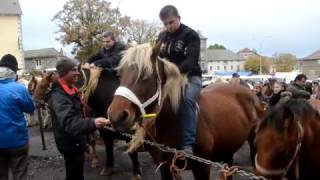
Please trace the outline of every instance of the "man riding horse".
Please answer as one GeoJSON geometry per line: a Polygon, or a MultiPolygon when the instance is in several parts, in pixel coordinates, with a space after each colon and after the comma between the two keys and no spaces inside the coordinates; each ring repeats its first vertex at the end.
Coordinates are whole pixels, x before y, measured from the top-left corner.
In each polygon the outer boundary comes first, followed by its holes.
{"type": "Polygon", "coordinates": [[[167,5],[161,9],[159,16],[164,25],[166,30],[159,35],[158,39],[158,43],[161,43],[160,57],[165,58],[177,65],[179,69],[182,74],[188,76],[188,83],[185,89],[184,96],[182,99],[180,107],[180,116],[182,121],[182,140],[181,149],[189,153],[193,153],[193,146],[195,142],[196,132],[196,118],[197,114],[196,101],[199,96],[202,85],[201,80],[201,70],[199,65],[200,43],[200,39],[198,33],[192,29],[185,25],[180,22],[180,16],[177,8],[171,5],[167,5]]]}
{"type": "Polygon", "coordinates": [[[103,47],[102,50],[97,53],[89,58],[87,62],[93,66],[93,65],[104,68],[113,68],[117,67],[121,59],[121,52],[126,49],[125,48],[125,44],[124,46],[121,42],[116,41],[114,34],[111,32],[107,32],[103,34],[102,43],[103,47]]]}

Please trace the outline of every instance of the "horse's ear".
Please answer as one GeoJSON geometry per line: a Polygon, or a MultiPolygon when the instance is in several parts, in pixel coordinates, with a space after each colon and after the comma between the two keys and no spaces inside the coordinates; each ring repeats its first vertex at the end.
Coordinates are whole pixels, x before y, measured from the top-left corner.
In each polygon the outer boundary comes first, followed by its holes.
{"type": "Polygon", "coordinates": [[[54,73],[52,72],[50,72],[45,78],[49,81],[50,81],[54,73]]]}
{"type": "Polygon", "coordinates": [[[156,60],[160,52],[162,42],[160,41],[158,41],[153,47],[152,51],[151,58],[152,61],[156,60]]]}

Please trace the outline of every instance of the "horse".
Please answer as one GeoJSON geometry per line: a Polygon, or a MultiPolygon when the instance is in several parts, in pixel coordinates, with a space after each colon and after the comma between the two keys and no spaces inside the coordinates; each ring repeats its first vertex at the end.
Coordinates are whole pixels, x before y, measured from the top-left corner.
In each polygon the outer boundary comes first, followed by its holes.
{"type": "MultiPolygon", "coordinates": [[[[76,81],[76,86],[81,87],[79,90],[84,94],[84,100],[85,106],[90,109],[90,112],[93,117],[106,116],[106,110],[109,106],[113,98],[113,94],[119,85],[119,80],[117,76],[115,71],[107,68],[103,69],[97,67],[91,68],[87,66],[82,66],[81,68],[79,67],[80,72],[80,76],[77,82],[76,81]]],[[[113,151],[114,147],[114,139],[120,139],[128,141],[128,138],[124,137],[120,133],[111,131],[106,129],[99,130],[102,137],[105,145],[106,155],[106,159],[104,167],[100,174],[104,176],[111,175],[114,164],[114,155],[113,151]]],[[[137,152],[128,153],[133,164],[133,175],[132,179],[141,179],[141,170],[137,152]]]]}
{"type": "MultiPolygon", "coordinates": [[[[181,143],[181,121],[179,118],[179,108],[180,100],[183,95],[183,90],[186,84],[186,79],[181,75],[177,66],[165,59],[158,57],[160,47],[159,43],[153,47],[149,44],[143,44],[129,49],[124,55],[118,68],[120,75],[120,86],[116,91],[112,102],[108,110],[108,114],[113,127],[117,130],[123,132],[131,132],[135,129],[135,138],[131,145],[131,150],[142,144],[145,136],[157,142],[177,149],[181,143]]],[[[203,89],[198,100],[199,110],[198,110],[196,142],[194,146],[194,155],[214,161],[223,161],[232,166],[233,155],[242,145],[247,139],[254,123],[257,119],[259,115],[258,111],[259,107],[258,99],[251,93],[249,89],[237,84],[224,84],[218,83],[209,86],[203,89]]],[[[168,166],[172,159],[172,154],[165,154],[158,151],[151,151],[151,155],[156,164],[161,164],[162,179],[172,179],[168,166]]],[[[208,180],[210,177],[210,168],[208,165],[194,161],[188,161],[188,168],[192,169],[195,179],[200,180],[208,180]]]]}
{"type": "Polygon", "coordinates": [[[255,170],[257,174],[262,175],[273,180],[286,178],[289,180],[316,180],[320,179],[320,145],[319,141],[320,135],[320,117],[319,113],[320,103],[318,100],[311,100],[307,101],[303,99],[286,98],[282,100],[278,104],[271,108],[265,119],[258,126],[257,131],[256,142],[257,154],[255,160],[255,170]]]}

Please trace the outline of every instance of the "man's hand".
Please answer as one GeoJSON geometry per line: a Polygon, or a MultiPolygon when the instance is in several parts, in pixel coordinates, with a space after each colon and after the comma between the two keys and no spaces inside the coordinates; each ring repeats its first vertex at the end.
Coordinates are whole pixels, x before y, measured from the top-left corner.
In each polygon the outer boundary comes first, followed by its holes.
{"type": "Polygon", "coordinates": [[[109,124],[110,124],[110,120],[102,117],[97,117],[99,118],[94,119],[95,125],[97,128],[102,128],[109,124]]]}

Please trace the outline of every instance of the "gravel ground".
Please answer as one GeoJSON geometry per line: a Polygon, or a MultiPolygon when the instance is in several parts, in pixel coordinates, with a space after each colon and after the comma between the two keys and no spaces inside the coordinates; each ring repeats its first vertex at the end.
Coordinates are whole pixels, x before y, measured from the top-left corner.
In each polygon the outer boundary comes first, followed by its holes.
{"type": "MultiPolygon", "coordinates": [[[[40,135],[38,126],[29,128],[30,140],[30,149],[29,174],[30,180],[63,180],[65,175],[63,158],[58,152],[54,141],[53,136],[51,131],[46,131],[45,135],[47,150],[42,150],[40,135]]],[[[101,167],[95,168],[91,168],[88,161],[85,162],[85,179],[92,180],[126,180],[131,178],[131,162],[128,155],[117,149],[118,144],[117,142],[115,152],[115,163],[114,172],[112,176],[100,176],[99,173],[101,171],[101,167]]],[[[140,160],[143,173],[142,177],[146,180],[157,180],[161,178],[159,172],[155,172],[156,167],[153,163],[149,154],[147,153],[139,153],[139,160],[140,160]]],[[[235,154],[234,159],[235,165],[250,166],[248,145],[246,144],[235,154]]],[[[101,144],[97,146],[97,151],[100,161],[104,161],[105,157],[104,148],[101,144]]],[[[182,175],[183,179],[189,180],[193,179],[191,171],[185,171],[182,175]]],[[[210,179],[216,179],[217,173],[212,169],[213,177],[210,179]]],[[[237,180],[248,179],[237,176],[233,179],[237,180]]]]}

